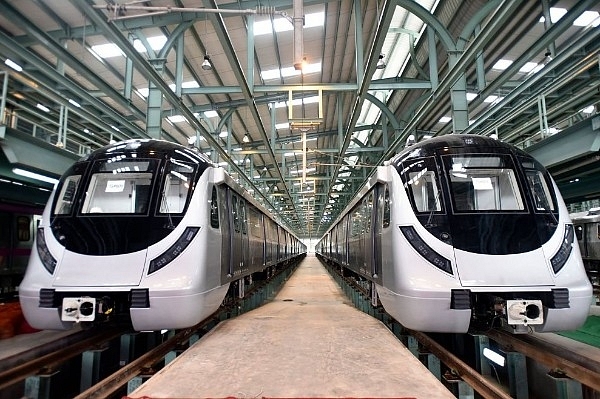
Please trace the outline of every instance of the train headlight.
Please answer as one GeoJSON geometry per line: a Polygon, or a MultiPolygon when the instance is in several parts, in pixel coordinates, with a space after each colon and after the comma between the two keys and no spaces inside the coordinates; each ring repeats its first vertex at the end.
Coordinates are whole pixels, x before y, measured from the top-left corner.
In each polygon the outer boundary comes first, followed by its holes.
{"type": "Polygon", "coordinates": [[[412,226],[400,226],[400,229],[408,241],[419,254],[432,264],[441,270],[452,275],[453,273],[450,261],[439,254],[427,245],[412,226]]]}
{"type": "Polygon", "coordinates": [[[572,224],[566,224],[564,238],[562,242],[561,246],[558,251],[551,259],[551,264],[553,269],[555,273],[559,272],[565,264],[569,257],[572,250],[572,246],[574,238],[574,232],[572,224]]]}
{"type": "Polygon", "coordinates": [[[57,262],[49,251],[45,241],[44,230],[41,226],[37,231],[36,245],[39,257],[44,267],[53,275],[57,262]]]}
{"type": "Polygon", "coordinates": [[[150,263],[148,274],[154,273],[162,268],[172,261],[183,252],[183,251],[191,242],[200,229],[199,227],[187,227],[184,232],[174,244],[166,251],[158,257],[152,260],[150,263]]]}

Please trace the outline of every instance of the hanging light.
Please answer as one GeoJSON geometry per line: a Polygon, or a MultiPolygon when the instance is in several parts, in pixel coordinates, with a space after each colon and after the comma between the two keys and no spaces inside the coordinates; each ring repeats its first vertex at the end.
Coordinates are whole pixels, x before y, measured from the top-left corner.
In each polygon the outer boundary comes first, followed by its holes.
{"type": "Polygon", "coordinates": [[[378,58],[378,63],[377,61],[376,69],[384,69],[386,66],[386,64],[383,59],[384,59],[385,55],[384,54],[380,54],[378,58]]]}
{"type": "Polygon", "coordinates": [[[204,60],[201,66],[202,69],[205,70],[212,70],[212,64],[210,58],[210,57],[208,54],[204,56],[204,60]]]}
{"type": "Polygon", "coordinates": [[[245,143],[249,143],[250,142],[250,138],[248,134],[249,133],[246,133],[243,138],[243,142],[245,143]]]}

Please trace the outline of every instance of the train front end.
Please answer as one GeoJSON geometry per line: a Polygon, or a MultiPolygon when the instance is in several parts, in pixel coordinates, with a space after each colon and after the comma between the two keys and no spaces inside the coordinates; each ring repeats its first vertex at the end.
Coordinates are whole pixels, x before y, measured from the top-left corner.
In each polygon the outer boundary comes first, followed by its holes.
{"type": "Polygon", "coordinates": [[[47,204],[37,233],[36,242],[19,294],[25,317],[32,326],[42,329],[65,329],[76,323],[95,323],[114,320],[130,322],[135,330],[149,330],[186,327],[195,324],[218,309],[227,287],[219,287],[219,254],[210,254],[202,243],[207,239],[206,225],[207,213],[200,208],[206,209],[209,201],[205,189],[210,170],[208,161],[194,152],[176,144],[153,140],[133,140],[100,149],[78,161],[64,174],[47,204]],[[206,271],[211,264],[216,265],[214,276],[206,271]]]}
{"type": "Polygon", "coordinates": [[[514,332],[571,330],[580,326],[587,317],[592,297],[592,289],[585,272],[568,213],[555,184],[543,166],[524,152],[501,142],[483,137],[467,135],[451,135],[429,140],[423,145],[412,147],[391,161],[397,172],[395,179],[402,190],[395,190],[397,219],[394,241],[402,244],[394,248],[396,279],[387,283],[381,298],[383,305],[393,309],[406,327],[425,331],[466,332],[469,328],[477,330],[503,326],[514,332]]]}

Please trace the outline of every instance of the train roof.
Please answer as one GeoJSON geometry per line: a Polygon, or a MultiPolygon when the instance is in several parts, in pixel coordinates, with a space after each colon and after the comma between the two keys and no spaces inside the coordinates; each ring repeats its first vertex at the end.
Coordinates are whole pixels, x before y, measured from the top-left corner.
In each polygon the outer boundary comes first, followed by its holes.
{"type": "Polygon", "coordinates": [[[395,165],[407,159],[434,155],[436,151],[442,148],[468,148],[476,151],[486,149],[484,150],[496,149],[501,150],[498,152],[511,152],[522,156],[531,157],[530,155],[520,149],[509,144],[487,136],[467,134],[450,134],[428,139],[416,144],[407,147],[390,160],[390,163],[395,165]]]}
{"type": "Polygon", "coordinates": [[[175,153],[177,151],[184,154],[200,163],[213,165],[209,158],[195,150],[176,143],[162,140],[150,139],[133,139],[125,141],[114,143],[98,149],[87,155],[79,159],[79,162],[93,160],[116,154],[135,152],[141,154],[151,154],[156,157],[156,154],[160,154],[167,155],[175,153]]]}

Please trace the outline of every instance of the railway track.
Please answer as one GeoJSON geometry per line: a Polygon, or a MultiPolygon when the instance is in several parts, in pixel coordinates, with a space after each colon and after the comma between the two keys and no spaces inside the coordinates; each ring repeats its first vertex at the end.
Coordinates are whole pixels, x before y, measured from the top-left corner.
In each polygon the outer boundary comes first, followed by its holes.
{"type": "MultiPolygon", "coordinates": [[[[398,337],[405,336],[413,336],[418,342],[420,351],[434,354],[446,367],[452,375],[463,380],[482,396],[488,398],[506,399],[512,397],[507,393],[508,387],[503,387],[493,380],[484,376],[434,339],[430,335],[405,329],[386,313],[373,310],[370,297],[370,286],[363,281],[358,281],[350,276],[344,276],[337,268],[326,265],[327,268],[342,287],[347,296],[351,299],[356,307],[378,318],[392,330],[398,337]]],[[[521,353],[528,358],[577,381],[595,391],[600,392],[600,362],[594,358],[583,356],[568,349],[551,344],[533,335],[527,334],[513,334],[500,330],[492,330],[485,333],[488,338],[494,341],[507,351],[521,353]]]]}
{"type": "Polygon", "coordinates": [[[117,328],[113,328],[109,330],[84,330],[53,341],[49,343],[9,357],[0,362],[0,390],[7,388],[19,382],[32,375],[40,373],[48,373],[67,361],[91,348],[102,345],[126,332],[125,330],[117,328]]]}
{"type": "MultiPolygon", "coordinates": [[[[148,375],[158,370],[169,353],[180,353],[186,349],[197,339],[208,332],[221,321],[252,309],[274,295],[282,284],[298,265],[296,264],[284,269],[278,270],[267,280],[258,281],[250,285],[245,291],[246,297],[231,299],[212,315],[200,323],[192,327],[167,333],[160,337],[167,337],[161,343],[120,367],[116,371],[80,392],[75,398],[122,398],[124,388],[130,380],[139,375],[148,375]]],[[[0,363],[0,397],[9,397],[2,395],[2,391],[34,375],[50,375],[68,361],[85,352],[105,347],[110,341],[132,332],[122,328],[99,329],[83,330],[7,358],[0,363]]],[[[60,397],[72,397],[73,395],[64,394],[60,397]]],[[[55,397],[49,394],[43,397],[55,397]]]]}

